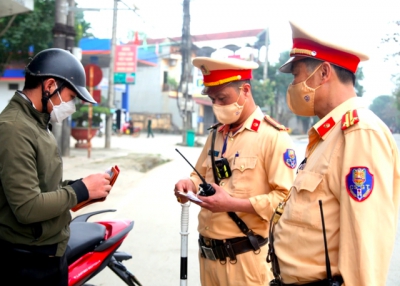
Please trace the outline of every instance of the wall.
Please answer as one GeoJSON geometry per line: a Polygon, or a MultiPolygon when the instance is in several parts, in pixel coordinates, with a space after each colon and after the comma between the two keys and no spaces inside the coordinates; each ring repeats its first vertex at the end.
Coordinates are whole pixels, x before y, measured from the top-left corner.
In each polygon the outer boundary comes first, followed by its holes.
{"type": "Polygon", "coordinates": [[[18,84],[18,89],[20,89],[20,91],[23,87],[23,82],[21,81],[12,81],[8,82],[4,81],[1,81],[0,84],[0,112],[4,109],[9,102],[9,101],[12,97],[14,94],[16,90],[9,90],[9,83],[13,83],[18,84]]]}
{"type": "Polygon", "coordinates": [[[172,124],[180,129],[182,125],[182,120],[179,114],[175,99],[169,97],[167,93],[162,93],[163,70],[158,66],[155,67],[151,66],[142,66],[137,68],[136,76],[137,76],[135,85],[129,85],[129,105],[130,113],[150,113],[155,114],[170,113],[172,116],[172,124]]]}

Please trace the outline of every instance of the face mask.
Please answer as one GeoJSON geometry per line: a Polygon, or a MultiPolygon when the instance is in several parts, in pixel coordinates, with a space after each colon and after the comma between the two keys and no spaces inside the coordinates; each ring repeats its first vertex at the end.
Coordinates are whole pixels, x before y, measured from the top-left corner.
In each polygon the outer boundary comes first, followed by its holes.
{"type": "Polygon", "coordinates": [[[313,88],[307,86],[306,81],[313,76],[315,72],[319,69],[320,65],[313,72],[307,79],[301,82],[294,85],[290,84],[287,91],[287,103],[290,110],[297,115],[302,116],[315,116],[314,104],[315,96],[315,92],[320,86],[313,88]]]}
{"type": "Polygon", "coordinates": [[[241,107],[238,103],[241,94],[240,92],[238,99],[235,103],[228,105],[221,105],[213,104],[213,111],[217,119],[220,123],[227,124],[231,124],[237,121],[239,118],[243,110],[243,108],[246,102],[246,100],[242,106],[241,107]]]}
{"type": "Polygon", "coordinates": [[[60,123],[66,118],[72,114],[76,111],[76,107],[73,100],[67,101],[69,102],[64,102],[61,97],[59,92],[57,91],[61,103],[58,105],[54,105],[50,98],[50,103],[52,104],[53,108],[50,115],[50,121],[60,123]]]}

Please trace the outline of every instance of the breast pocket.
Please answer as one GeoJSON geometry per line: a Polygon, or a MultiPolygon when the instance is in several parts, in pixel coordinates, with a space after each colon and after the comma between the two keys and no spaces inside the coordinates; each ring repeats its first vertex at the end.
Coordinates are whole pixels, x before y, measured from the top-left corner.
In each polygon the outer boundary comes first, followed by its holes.
{"type": "Polygon", "coordinates": [[[318,173],[311,172],[303,170],[300,170],[294,182],[291,192],[290,203],[286,205],[284,218],[287,223],[303,227],[321,229],[321,218],[318,200],[322,196],[322,191],[320,190],[323,179],[323,175],[318,173]]]}
{"type": "Polygon", "coordinates": [[[236,194],[248,194],[251,190],[251,186],[252,186],[251,182],[255,176],[254,171],[256,167],[257,163],[257,157],[253,156],[247,157],[237,157],[234,159],[230,160],[230,164],[232,172],[232,191],[236,194]]]}

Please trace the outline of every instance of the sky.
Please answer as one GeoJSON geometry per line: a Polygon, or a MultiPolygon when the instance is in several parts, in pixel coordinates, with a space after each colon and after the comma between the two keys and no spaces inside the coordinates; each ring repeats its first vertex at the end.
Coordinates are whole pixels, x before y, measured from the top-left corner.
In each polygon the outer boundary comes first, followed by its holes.
{"type": "MultiPolygon", "coordinates": [[[[326,39],[352,46],[369,55],[371,60],[359,64],[363,69],[365,79],[361,82],[365,90],[364,97],[371,103],[376,96],[392,94],[395,87],[392,75],[400,73],[400,59],[396,61],[392,58],[385,60],[388,54],[393,53],[400,50],[400,44],[383,44],[381,39],[396,31],[400,31],[400,27],[393,24],[394,20],[399,20],[400,0],[301,0],[191,0],[190,5],[191,20],[190,25],[190,31],[192,35],[254,29],[264,29],[268,27],[270,35],[269,58],[270,63],[276,63],[281,52],[292,49],[292,41],[289,20],[294,20],[315,34],[326,39]]],[[[123,42],[127,40],[132,31],[144,32],[148,38],[161,38],[178,36],[182,35],[183,9],[183,0],[120,0],[118,6],[117,29],[117,38],[123,42]],[[136,12],[132,11],[133,6],[137,8],[136,12]]],[[[79,8],[100,8],[100,11],[84,11],[85,20],[91,24],[91,32],[98,38],[111,38],[112,30],[113,0],[75,0],[79,8]]]]}

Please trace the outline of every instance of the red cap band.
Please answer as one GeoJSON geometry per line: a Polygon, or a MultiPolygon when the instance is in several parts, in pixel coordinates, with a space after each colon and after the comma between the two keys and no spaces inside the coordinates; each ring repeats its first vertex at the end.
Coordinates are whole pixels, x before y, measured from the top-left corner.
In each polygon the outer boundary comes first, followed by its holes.
{"type": "Polygon", "coordinates": [[[252,78],[252,71],[253,70],[250,69],[246,70],[212,70],[209,75],[203,75],[204,80],[204,85],[208,87],[209,86],[214,86],[237,80],[247,80],[252,78]]]}
{"type": "Polygon", "coordinates": [[[332,48],[319,44],[313,41],[302,38],[293,38],[293,49],[290,56],[306,56],[317,59],[329,62],[336,65],[355,73],[358,65],[360,61],[359,57],[349,53],[332,48]],[[302,52],[301,50],[307,50],[306,52],[302,52]],[[311,51],[311,55],[307,53],[311,51]]]}

